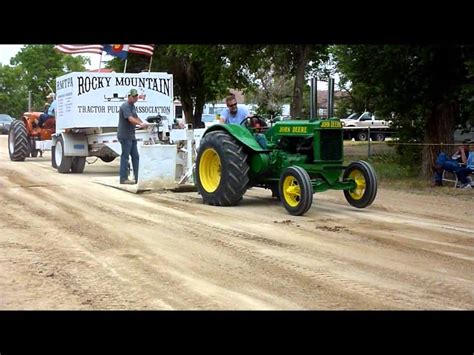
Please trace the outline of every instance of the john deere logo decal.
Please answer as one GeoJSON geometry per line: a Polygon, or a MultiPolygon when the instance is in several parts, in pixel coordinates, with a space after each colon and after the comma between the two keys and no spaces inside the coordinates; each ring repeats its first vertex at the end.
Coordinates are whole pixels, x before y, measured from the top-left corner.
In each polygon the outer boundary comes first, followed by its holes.
{"type": "Polygon", "coordinates": [[[337,121],[322,121],[320,127],[323,128],[340,128],[342,127],[341,122],[337,121]]]}
{"type": "Polygon", "coordinates": [[[307,133],[307,127],[305,126],[296,126],[292,127],[286,126],[284,126],[279,128],[279,132],[277,133],[307,133]]]}

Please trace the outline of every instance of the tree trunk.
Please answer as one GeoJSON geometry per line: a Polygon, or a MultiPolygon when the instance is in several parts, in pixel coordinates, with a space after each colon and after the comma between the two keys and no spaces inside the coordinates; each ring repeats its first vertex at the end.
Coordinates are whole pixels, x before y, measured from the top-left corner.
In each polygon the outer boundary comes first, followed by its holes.
{"type": "Polygon", "coordinates": [[[205,104],[205,99],[204,95],[200,94],[199,93],[196,97],[195,109],[194,114],[194,127],[200,127],[202,123],[202,118],[203,108],[205,104]]]}
{"type": "Polygon", "coordinates": [[[296,53],[296,58],[295,83],[293,93],[293,101],[290,107],[290,114],[292,118],[300,118],[302,114],[303,102],[303,92],[305,80],[305,71],[308,60],[310,45],[300,45],[296,53]]]}
{"type": "Polygon", "coordinates": [[[455,126],[455,121],[459,111],[459,106],[457,102],[453,101],[439,104],[432,111],[430,116],[427,121],[424,139],[424,143],[436,144],[432,145],[423,146],[422,155],[422,176],[428,179],[432,178],[433,172],[432,168],[440,151],[442,151],[450,155],[454,151],[455,147],[451,145],[442,146],[445,144],[451,144],[454,142],[453,133],[455,126]]]}
{"type": "Polygon", "coordinates": [[[189,92],[185,91],[187,92],[181,94],[181,102],[185,119],[186,124],[194,124],[194,117],[193,115],[194,107],[192,98],[189,92]]]}

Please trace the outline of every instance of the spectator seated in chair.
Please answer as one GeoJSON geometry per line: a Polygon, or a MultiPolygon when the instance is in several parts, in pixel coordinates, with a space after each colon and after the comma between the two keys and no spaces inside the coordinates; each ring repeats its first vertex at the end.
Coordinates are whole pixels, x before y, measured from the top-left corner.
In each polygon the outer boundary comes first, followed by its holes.
{"type": "Polygon", "coordinates": [[[440,152],[438,156],[434,167],[435,173],[435,186],[442,186],[442,180],[443,170],[454,173],[457,177],[460,183],[458,187],[467,188],[471,188],[471,183],[472,181],[469,176],[471,173],[469,169],[462,165],[464,162],[457,160],[462,156],[461,151],[465,151],[465,147],[461,146],[450,159],[444,152],[440,152]]]}

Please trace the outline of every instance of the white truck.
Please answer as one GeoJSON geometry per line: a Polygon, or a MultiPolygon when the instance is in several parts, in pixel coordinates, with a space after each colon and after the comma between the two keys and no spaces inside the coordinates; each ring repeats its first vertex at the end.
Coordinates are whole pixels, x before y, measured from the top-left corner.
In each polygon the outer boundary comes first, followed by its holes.
{"type": "Polygon", "coordinates": [[[349,140],[353,138],[358,141],[366,141],[369,137],[369,131],[370,133],[370,139],[378,141],[384,141],[386,137],[391,135],[391,121],[387,120],[379,119],[372,113],[366,111],[362,114],[354,113],[345,119],[341,119],[344,131],[344,138],[349,140]]]}
{"type": "Polygon", "coordinates": [[[454,143],[467,143],[474,142],[474,125],[473,127],[469,121],[468,121],[465,126],[459,125],[457,129],[455,130],[453,135],[454,141],[454,143]]]}
{"type": "Polygon", "coordinates": [[[140,171],[138,184],[143,187],[157,179],[162,187],[173,185],[177,181],[182,182],[191,176],[192,157],[194,149],[192,145],[196,138],[198,143],[201,132],[190,127],[183,129],[174,129],[173,82],[172,74],[165,73],[111,73],[73,72],[57,78],[56,83],[57,106],[56,119],[56,132],[50,141],[41,141],[38,149],[47,150],[49,144],[51,148],[52,166],[62,173],[83,173],[87,157],[95,156],[108,163],[121,155],[121,146],[117,137],[117,130],[120,106],[127,100],[127,93],[132,87],[138,90],[139,98],[135,106],[139,118],[160,117],[151,129],[136,130],[136,135],[140,157],[140,171]]]}

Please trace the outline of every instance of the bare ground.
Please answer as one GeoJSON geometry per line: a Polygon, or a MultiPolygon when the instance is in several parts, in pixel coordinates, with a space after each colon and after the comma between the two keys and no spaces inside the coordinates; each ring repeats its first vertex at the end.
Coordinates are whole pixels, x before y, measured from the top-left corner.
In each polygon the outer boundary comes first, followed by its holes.
{"type": "Polygon", "coordinates": [[[239,206],[226,208],[203,205],[198,193],[146,193],[137,195],[94,183],[94,177],[118,176],[118,162],[87,164],[84,174],[58,174],[50,165],[49,152],[42,158],[30,158],[23,162],[10,162],[6,136],[0,136],[0,309],[334,309],[474,309],[474,225],[472,216],[474,191],[458,191],[461,197],[403,192],[381,187],[373,206],[360,210],[350,207],[340,191],[315,194],[313,206],[304,217],[290,216],[268,190],[250,189],[239,206]]]}

